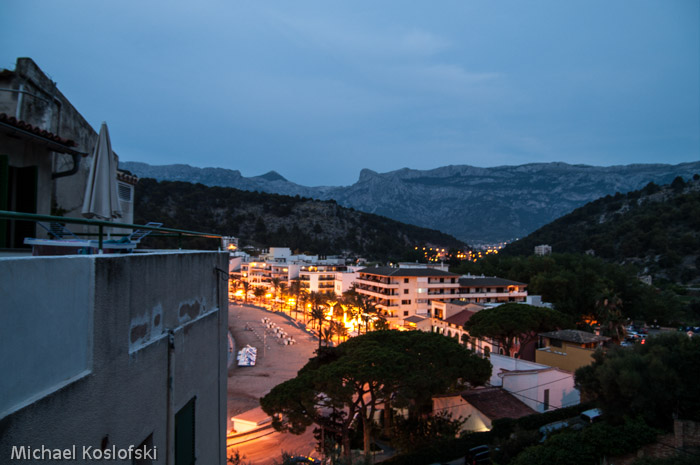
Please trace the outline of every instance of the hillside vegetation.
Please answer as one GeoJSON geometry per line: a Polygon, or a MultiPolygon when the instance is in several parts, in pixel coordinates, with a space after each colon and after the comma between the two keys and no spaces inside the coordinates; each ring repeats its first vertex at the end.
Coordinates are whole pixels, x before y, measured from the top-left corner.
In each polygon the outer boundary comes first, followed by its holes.
{"type": "MultiPolygon", "coordinates": [[[[286,246],[299,251],[325,255],[346,253],[371,259],[386,260],[415,260],[419,258],[413,250],[414,246],[426,244],[443,247],[464,247],[463,243],[453,237],[438,231],[405,224],[373,214],[369,214],[342,207],[332,200],[322,201],[296,196],[287,196],[181,182],[158,181],[146,178],[140,180],[136,187],[135,222],[141,224],[151,221],[161,222],[168,227],[239,237],[241,245],[251,245],[259,247],[286,246]]],[[[215,240],[189,239],[183,247],[214,248],[218,245],[215,240]]],[[[151,245],[174,247],[173,239],[151,238],[151,245]]]]}
{"type": "Polygon", "coordinates": [[[589,203],[539,229],[526,237],[507,246],[502,252],[507,255],[531,255],[535,246],[541,244],[550,244],[555,253],[590,253],[614,263],[634,265],[639,274],[651,274],[653,278],[686,284],[700,284],[700,176],[696,175],[687,182],[678,176],[670,185],[660,186],[650,182],[645,188],[625,194],[610,195],[589,203]]]}

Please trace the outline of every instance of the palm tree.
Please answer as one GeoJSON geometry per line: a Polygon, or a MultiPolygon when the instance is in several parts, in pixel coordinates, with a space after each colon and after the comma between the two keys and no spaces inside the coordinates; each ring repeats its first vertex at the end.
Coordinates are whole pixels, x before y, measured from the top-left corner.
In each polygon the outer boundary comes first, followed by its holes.
{"type": "Polygon", "coordinates": [[[623,304],[622,300],[617,294],[606,288],[601,293],[596,300],[596,307],[598,315],[604,329],[604,333],[612,338],[613,342],[618,343],[624,340],[626,334],[625,325],[625,320],[622,314],[622,308],[623,304]]]}
{"type": "MultiPolygon", "coordinates": [[[[342,300],[347,316],[351,321],[356,319],[359,315],[359,311],[357,299],[358,293],[353,288],[343,293],[342,300]]],[[[359,328],[358,333],[359,335],[359,328]]]]}
{"type": "Polygon", "coordinates": [[[253,296],[257,299],[257,303],[260,304],[263,297],[265,296],[266,292],[264,288],[260,286],[256,286],[253,291],[253,296]]]}
{"type": "Polygon", "coordinates": [[[304,289],[300,289],[299,295],[297,300],[301,305],[304,321],[305,326],[307,322],[307,304],[309,301],[309,293],[304,289]]]}
{"type": "MultiPolygon", "coordinates": [[[[331,291],[331,292],[323,294],[324,302],[326,306],[330,311],[330,315],[332,320],[336,315],[336,306],[340,306],[340,300],[335,292],[331,291]]],[[[342,308],[341,306],[340,315],[342,318],[342,308]]]]}
{"type": "Polygon", "coordinates": [[[357,293],[357,301],[359,313],[360,317],[363,322],[365,326],[365,333],[369,332],[369,322],[373,316],[377,314],[378,312],[376,305],[370,297],[357,293]]]}
{"type": "Polygon", "coordinates": [[[347,337],[348,334],[347,329],[343,323],[337,321],[333,321],[332,320],[331,325],[334,329],[333,330],[336,336],[336,343],[340,345],[340,339],[343,338],[347,337]]]}
{"type": "Polygon", "coordinates": [[[300,277],[296,277],[291,280],[290,287],[290,295],[294,297],[295,301],[294,306],[295,319],[297,317],[299,300],[300,300],[300,295],[302,291],[301,286],[300,277]]]}
{"type": "MultiPolygon", "coordinates": [[[[333,334],[335,333],[335,328],[333,324],[336,322],[331,321],[328,326],[327,326],[320,331],[320,335],[319,342],[321,339],[325,341],[327,346],[331,344],[333,334]]],[[[319,351],[321,346],[319,343],[319,351]]]]}
{"type": "Polygon", "coordinates": [[[242,288],[244,292],[244,304],[247,304],[248,293],[250,285],[248,281],[246,280],[242,280],[238,282],[241,289],[242,288]]]}
{"type": "Polygon", "coordinates": [[[309,294],[309,301],[311,304],[311,311],[310,316],[312,321],[318,321],[319,343],[319,351],[320,351],[322,339],[321,334],[322,329],[325,318],[325,312],[322,306],[324,302],[324,298],[322,294],[312,290],[309,294]]]}
{"type": "Polygon", "coordinates": [[[277,299],[279,293],[281,281],[279,277],[273,277],[275,278],[271,278],[270,282],[273,288],[273,300],[272,309],[274,310],[277,299]]]}
{"type": "Polygon", "coordinates": [[[280,298],[282,301],[282,309],[284,309],[286,305],[288,291],[288,287],[286,282],[280,282],[279,285],[279,290],[278,288],[280,298]]]}

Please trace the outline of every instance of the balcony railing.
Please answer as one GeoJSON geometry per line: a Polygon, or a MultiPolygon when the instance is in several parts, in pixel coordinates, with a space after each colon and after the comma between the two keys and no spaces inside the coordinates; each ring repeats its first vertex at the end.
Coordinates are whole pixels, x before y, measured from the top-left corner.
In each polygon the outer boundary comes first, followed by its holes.
{"type": "Polygon", "coordinates": [[[38,222],[47,222],[67,224],[75,224],[93,226],[97,228],[96,232],[85,234],[88,236],[94,236],[98,238],[98,249],[103,251],[104,239],[104,228],[140,230],[144,230],[155,231],[151,236],[168,237],[178,237],[178,247],[181,247],[181,241],[183,237],[197,237],[221,240],[222,236],[214,234],[169,228],[162,227],[132,224],[98,220],[47,215],[0,210],[0,220],[8,220],[38,222]]]}
{"type": "Polygon", "coordinates": [[[364,277],[361,277],[357,278],[356,282],[361,283],[367,283],[371,285],[392,286],[398,286],[398,282],[391,282],[387,280],[385,280],[373,279],[364,277]]]}

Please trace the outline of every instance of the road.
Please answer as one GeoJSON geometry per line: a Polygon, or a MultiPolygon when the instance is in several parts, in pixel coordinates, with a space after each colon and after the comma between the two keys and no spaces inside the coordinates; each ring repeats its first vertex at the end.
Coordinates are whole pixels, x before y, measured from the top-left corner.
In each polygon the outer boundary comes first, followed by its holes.
{"type": "MultiPolygon", "coordinates": [[[[229,418],[259,406],[259,399],[271,390],[274,386],[294,377],[298,371],[313,355],[318,343],[317,339],[303,330],[285,315],[256,307],[230,304],[229,309],[229,329],[235,341],[236,351],[247,344],[258,348],[258,357],[255,367],[238,367],[235,362],[228,370],[228,385],[227,394],[229,418]],[[261,323],[262,317],[267,317],[296,340],[294,345],[282,345],[261,323]]],[[[319,456],[313,452],[316,444],[310,428],[303,434],[298,436],[286,433],[274,433],[236,445],[228,448],[229,457],[236,448],[246,457],[244,461],[253,465],[270,465],[281,462],[282,452],[288,452],[293,454],[319,456]]]]}

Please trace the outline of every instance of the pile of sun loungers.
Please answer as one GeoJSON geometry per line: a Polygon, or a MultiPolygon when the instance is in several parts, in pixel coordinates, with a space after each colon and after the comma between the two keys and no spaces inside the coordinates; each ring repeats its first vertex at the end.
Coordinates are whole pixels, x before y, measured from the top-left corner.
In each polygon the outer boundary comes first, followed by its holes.
{"type": "Polygon", "coordinates": [[[244,348],[239,351],[237,356],[238,362],[238,366],[254,366],[256,362],[257,354],[257,349],[247,344],[244,348]]]}
{"type": "Polygon", "coordinates": [[[285,345],[290,345],[296,342],[293,337],[289,336],[283,329],[279,327],[267,317],[262,318],[262,323],[266,330],[270,332],[272,336],[276,338],[280,344],[285,345]]]}

